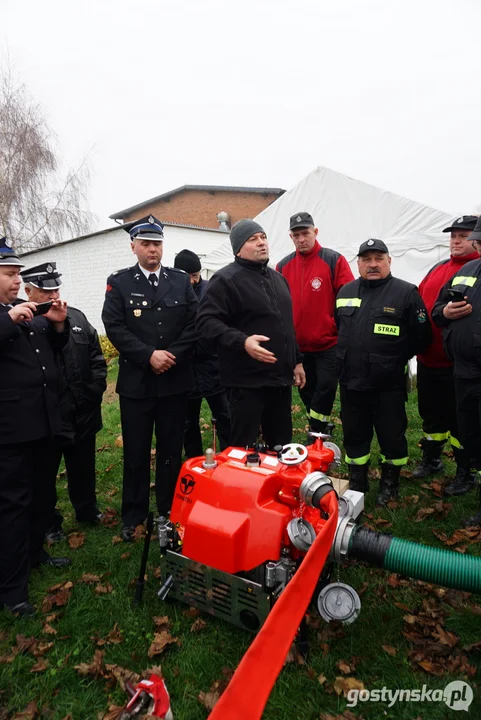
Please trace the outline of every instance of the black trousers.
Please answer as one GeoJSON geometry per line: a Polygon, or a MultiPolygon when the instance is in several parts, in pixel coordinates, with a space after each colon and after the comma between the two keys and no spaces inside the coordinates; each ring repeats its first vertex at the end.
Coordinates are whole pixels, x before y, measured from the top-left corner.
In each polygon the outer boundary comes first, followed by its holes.
{"type": "Polygon", "coordinates": [[[56,508],[57,499],[56,478],[63,455],[65,463],[67,478],[69,498],[75,511],[76,519],[80,521],[94,520],[97,511],[95,463],[96,463],[96,435],[92,434],[70,445],[61,446],[55,445],[52,455],[51,470],[53,477],[53,481],[49,486],[51,493],[49,504],[51,511],[47,528],[61,529],[63,516],[56,508]]]}
{"type": "Polygon", "coordinates": [[[421,445],[427,442],[436,442],[443,444],[451,437],[452,445],[456,448],[460,446],[457,418],[455,391],[455,384],[452,367],[444,368],[431,368],[417,362],[417,373],[418,410],[423,422],[423,429],[424,437],[421,441],[421,445]]]}
{"type": "Polygon", "coordinates": [[[303,389],[299,391],[308,415],[311,430],[318,432],[323,430],[323,423],[329,420],[335,398],[337,386],[336,359],[336,351],[334,347],[322,352],[314,353],[303,353],[303,365],[306,375],[306,383],[303,389]]]}
{"type": "Polygon", "coordinates": [[[455,386],[458,424],[461,441],[465,449],[470,467],[481,471],[481,378],[469,379],[455,378],[455,386]]]}
{"type": "Polygon", "coordinates": [[[230,445],[240,447],[252,447],[258,436],[261,427],[264,441],[272,448],[276,445],[282,445],[292,442],[292,422],[291,407],[292,391],[291,387],[265,387],[263,388],[230,388],[228,392],[231,418],[231,428],[230,445]]]}
{"type": "MultiPolygon", "coordinates": [[[[199,420],[202,401],[202,397],[188,399],[187,415],[184,433],[184,446],[185,454],[187,458],[197,457],[203,455],[203,450],[202,437],[199,424],[199,420]]],[[[218,444],[221,450],[225,449],[229,445],[230,431],[230,416],[229,405],[226,392],[205,397],[210,408],[212,415],[217,421],[216,426],[217,430],[218,444]]]]}
{"type": "Polygon", "coordinates": [[[407,427],[407,419],[405,406],[406,400],[405,390],[376,391],[357,391],[349,390],[344,386],[340,384],[341,414],[347,463],[365,465],[370,459],[370,448],[375,428],[380,448],[382,462],[397,465],[403,465],[407,464],[408,447],[405,435],[407,427]]]}
{"type": "Polygon", "coordinates": [[[152,437],[155,429],[156,451],[155,485],[158,514],[166,515],[170,510],[176,481],[180,470],[182,449],[188,393],[160,398],[132,399],[120,395],[120,405],[123,441],[124,462],[123,483],[122,518],[124,525],[137,525],[144,521],[149,511],[150,472],[152,437]]]}
{"type": "Polygon", "coordinates": [[[49,507],[47,503],[48,494],[46,490],[51,479],[49,468],[53,443],[49,437],[38,441],[8,445],[0,445],[0,603],[14,605],[28,600],[28,582],[31,566],[37,564],[48,556],[42,547],[45,533],[49,507]]]}

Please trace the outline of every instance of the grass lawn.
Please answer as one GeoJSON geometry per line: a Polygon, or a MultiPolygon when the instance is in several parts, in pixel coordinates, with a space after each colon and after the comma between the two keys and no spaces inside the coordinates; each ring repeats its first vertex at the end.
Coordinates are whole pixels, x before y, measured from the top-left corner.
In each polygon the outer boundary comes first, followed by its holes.
{"type": "MultiPolygon", "coordinates": [[[[159,584],[156,574],[158,551],[156,543],[151,546],[143,605],[132,607],[133,581],[138,573],[142,548],[141,538],[133,546],[119,542],[122,463],[118,400],[110,385],[104,402],[104,427],[97,439],[98,496],[102,509],[109,508],[109,526],[92,528],[74,523],[62,474],[58,482],[61,506],[69,539],[54,547],[53,554],[70,555],[74,565],[60,572],[51,569],[32,571],[31,600],[39,607],[37,618],[13,622],[5,612],[0,612],[0,718],[67,720],[115,719],[116,711],[111,706],[123,706],[127,697],[121,685],[129,672],[142,673],[154,665],[162,665],[176,720],[202,720],[209,715],[198,695],[221,690],[249,644],[251,635],[212,617],[204,617],[205,625],[183,605],[160,602],[156,595],[159,584]],[[166,629],[178,641],[168,645],[160,655],[147,655],[157,629],[166,629]],[[170,626],[160,619],[168,615],[170,626]]],[[[352,584],[361,595],[362,609],[358,620],[349,627],[326,625],[313,613],[310,631],[310,652],[306,663],[289,662],[281,673],[263,716],[267,720],[330,720],[334,718],[400,719],[469,717],[480,718],[481,598],[447,590],[353,563],[339,569],[339,580],[352,584]],[[443,689],[451,680],[466,679],[476,696],[467,715],[448,709],[444,702],[398,703],[389,708],[387,702],[361,703],[349,710],[342,689],[353,685],[354,679],[368,688],[443,689]]],[[[476,493],[444,503],[438,490],[443,478],[421,484],[413,480],[408,471],[419,457],[420,426],[414,392],[409,399],[409,438],[410,460],[397,509],[374,509],[376,482],[367,497],[364,521],[377,530],[442,548],[460,525],[461,518],[477,509],[476,493]]],[[[450,549],[480,555],[481,533],[476,536],[462,535],[450,549]]],[[[297,393],[293,405],[297,439],[303,440],[305,419],[297,393]]],[[[342,443],[341,425],[336,424],[334,441],[342,443]]],[[[449,474],[454,469],[451,457],[444,457],[449,474]]],[[[108,372],[112,383],[116,373],[115,361],[108,372]]],[[[208,408],[203,408],[204,424],[209,422],[208,408]]],[[[374,447],[373,468],[377,467],[377,446],[374,447]]],[[[204,439],[209,442],[209,431],[205,428],[204,439]]]]}

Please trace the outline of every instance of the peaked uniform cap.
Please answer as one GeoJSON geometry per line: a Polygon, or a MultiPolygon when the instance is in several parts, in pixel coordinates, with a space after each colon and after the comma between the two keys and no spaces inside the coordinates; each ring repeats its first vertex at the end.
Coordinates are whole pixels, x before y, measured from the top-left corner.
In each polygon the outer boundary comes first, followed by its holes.
{"type": "Polygon", "coordinates": [[[152,240],[160,242],[164,240],[163,227],[164,227],[160,220],[151,215],[138,219],[132,222],[123,224],[122,229],[129,233],[131,240],[142,239],[152,240]]]}
{"type": "Polygon", "coordinates": [[[5,237],[1,237],[0,240],[0,266],[12,266],[23,267],[26,265],[22,262],[21,262],[18,256],[13,249],[11,241],[5,237]]]}
{"type": "Polygon", "coordinates": [[[23,270],[20,274],[25,284],[28,283],[39,289],[46,290],[58,289],[62,285],[62,281],[60,279],[62,275],[56,270],[56,262],[51,261],[23,270]]]}

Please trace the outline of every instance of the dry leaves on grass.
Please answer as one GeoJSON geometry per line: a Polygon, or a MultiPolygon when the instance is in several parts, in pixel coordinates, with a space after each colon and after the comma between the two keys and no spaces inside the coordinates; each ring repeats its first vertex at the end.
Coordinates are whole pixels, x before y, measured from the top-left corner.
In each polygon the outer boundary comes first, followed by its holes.
{"type": "Polygon", "coordinates": [[[123,442],[123,437],[122,435],[118,435],[114,443],[115,447],[122,448],[124,443],[123,442]]]}
{"type": "Polygon", "coordinates": [[[161,630],[163,631],[154,633],[154,638],[149,648],[148,652],[148,656],[151,658],[162,653],[168,645],[175,644],[179,644],[178,638],[172,637],[167,630],[161,630]]]}
{"type": "Polygon", "coordinates": [[[71,592],[74,584],[70,581],[65,581],[67,582],[57,584],[48,589],[48,595],[43,599],[41,608],[42,612],[47,613],[55,606],[60,607],[66,606],[70,598],[71,592]]]}
{"type": "Polygon", "coordinates": [[[300,665],[305,665],[305,660],[304,658],[298,649],[295,643],[293,643],[286,656],[284,663],[284,665],[288,664],[293,663],[300,665]]]}
{"type": "Polygon", "coordinates": [[[113,589],[113,586],[109,583],[105,583],[104,585],[100,584],[99,584],[94,588],[94,592],[99,595],[111,593],[113,589]]]}
{"type": "Polygon", "coordinates": [[[110,644],[121,644],[124,640],[123,636],[118,626],[118,623],[116,623],[112,629],[105,638],[99,638],[96,636],[92,636],[92,640],[100,647],[110,644]]]}
{"type": "Polygon", "coordinates": [[[82,582],[86,584],[94,584],[100,582],[100,576],[90,573],[85,573],[80,577],[80,582],[82,582]]]}
{"type": "Polygon", "coordinates": [[[333,688],[337,695],[342,695],[346,698],[350,690],[355,689],[360,690],[364,690],[365,688],[364,684],[359,680],[353,677],[347,677],[337,676],[333,684],[333,688]]]}
{"type": "Polygon", "coordinates": [[[387,645],[382,645],[382,649],[389,655],[393,657],[397,655],[397,650],[393,646],[387,645]]]}
{"type": "Polygon", "coordinates": [[[12,720],[35,720],[38,716],[39,711],[38,706],[36,701],[31,701],[26,707],[23,711],[15,714],[12,718],[12,720]]]}
{"type": "Polygon", "coordinates": [[[457,634],[444,627],[446,613],[437,596],[424,599],[417,613],[411,613],[403,617],[406,624],[402,634],[414,648],[408,652],[409,660],[416,668],[420,668],[429,674],[437,676],[463,674],[473,677],[476,672],[476,667],[470,666],[468,657],[463,649],[459,647],[459,638],[457,634]]]}
{"type": "Polygon", "coordinates": [[[95,678],[102,677],[104,673],[103,659],[104,657],[104,651],[100,650],[95,650],[93,658],[90,663],[81,663],[73,667],[82,677],[90,676],[95,678]]]}
{"type": "Polygon", "coordinates": [[[212,684],[208,692],[201,691],[198,696],[199,701],[207,710],[211,711],[216,704],[229,683],[234,671],[232,669],[224,667],[222,670],[223,677],[212,684]]]}
{"type": "Polygon", "coordinates": [[[119,521],[118,518],[116,508],[108,507],[103,510],[103,516],[100,523],[106,527],[111,528],[117,525],[119,521]]]}
{"type": "Polygon", "coordinates": [[[68,537],[68,544],[71,549],[76,549],[80,548],[84,544],[86,537],[86,533],[80,532],[72,532],[68,537]]]}
{"type": "Polygon", "coordinates": [[[197,633],[203,630],[207,627],[207,623],[201,618],[197,618],[193,623],[190,628],[190,632],[195,633],[197,633]]]}
{"type": "Polygon", "coordinates": [[[356,671],[356,668],[361,659],[360,657],[353,657],[347,662],[344,660],[340,660],[336,663],[336,667],[340,670],[340,672],[346,675],[349,675],[356,671]]]}
{"type": "Polygon", "coordinates": [[[193,607],[189,607],[188,609],[184,610],[183,611],[183,615],[188,618],[195,618],[199,616],[200,612],[197,608],[193,607]]]}

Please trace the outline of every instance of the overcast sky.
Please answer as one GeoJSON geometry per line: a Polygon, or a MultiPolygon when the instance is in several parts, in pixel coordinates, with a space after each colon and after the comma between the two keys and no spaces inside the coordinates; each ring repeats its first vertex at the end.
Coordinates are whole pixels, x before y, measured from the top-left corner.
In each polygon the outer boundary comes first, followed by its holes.
{"type": "Polygon", "coordinates": [[[481,0],[198,0],[0,0],[0,31],[12,63],[36,100],[42,105],[67,163],[74,166],[91,149],[91,209],[99,218],[98,227],[111,226],[108,215],[183,184],[274,186],[288,189],[317,166],[323,165],[454,214],[481,209],[481,55],[479,47],[481,0]]]}

